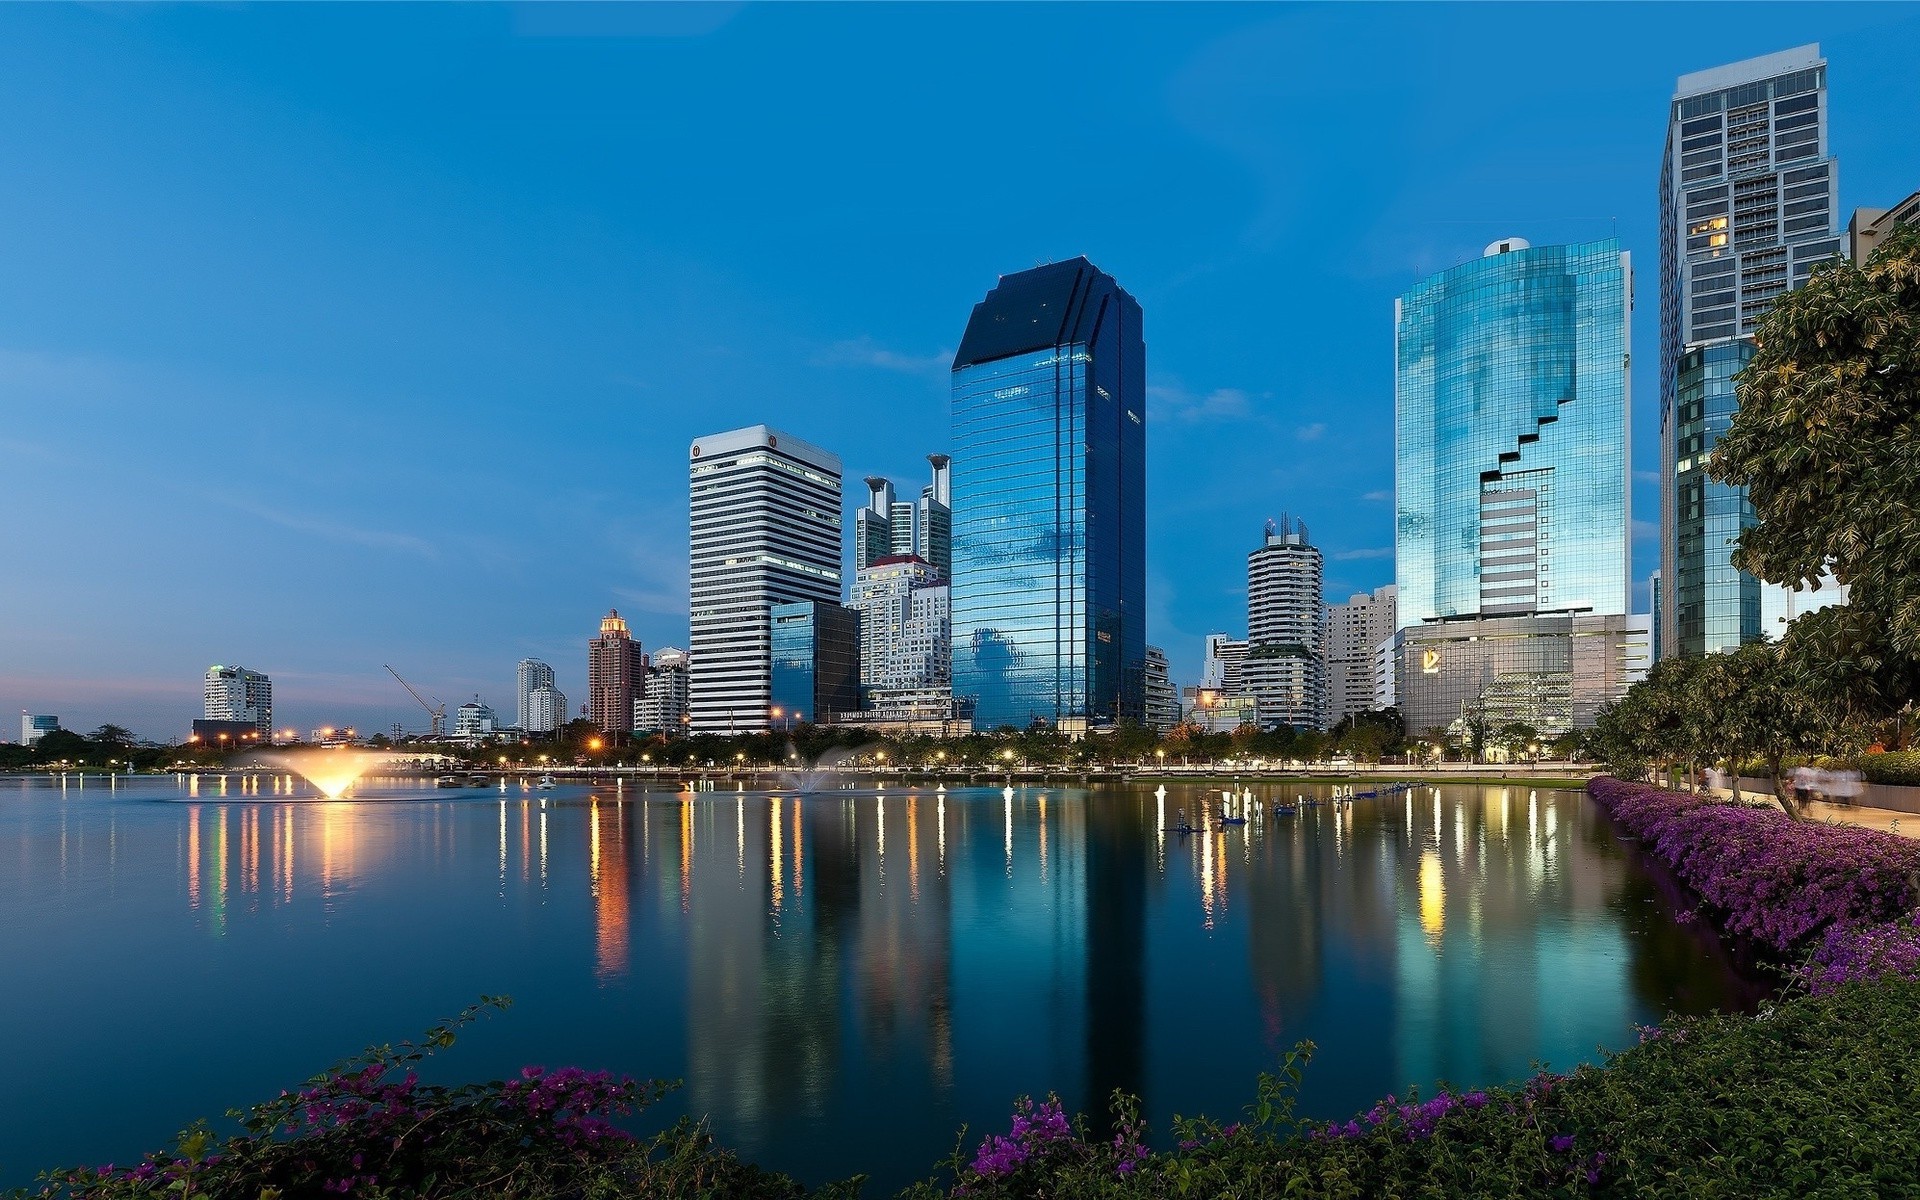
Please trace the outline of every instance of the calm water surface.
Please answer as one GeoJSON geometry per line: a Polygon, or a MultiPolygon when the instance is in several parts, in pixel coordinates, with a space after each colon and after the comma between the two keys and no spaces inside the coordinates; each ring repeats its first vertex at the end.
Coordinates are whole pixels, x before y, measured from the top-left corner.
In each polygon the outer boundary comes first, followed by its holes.
{"type": "MultiPolygon", "coordinates": [[[[197,1117],[266,1097],[366,1043],[408,1037],[489,992],[516,999],[437,1062],[441,1077],[496,1077],[528,1063],[571,1064],[687,1081],[672,1110],[707,1114],[724,1143],[813,1182],[867,1170],[876,1195],[927,1173],[962,1125],[1000,1129],[1015,1095],[1058,1091],[1071,1107],[1098,1107],[1116,1086],[1142,1094],[1156,1123],[1176,1112],[1237,1116],[1260,1072],[1300,1038],[1319,1043],[1301,1101],[1307,1114],[1344,1117],[1411,1083],[1491,1084],[1524,1077],[1535,1059],[1563,1068],[1634,1040],[1632,1026],[1677,1011],[1751,1007],[1761,992],[1699,923],[1677,923],[1653,880],[1581,792],[1453,785],[1282,815],[1248,804],[1249,823],[1185,836],[1166,827],[1221,808],[1219,788],[860,790],[813,796],[595,788],[448,792],[401,780],[365,782],[360,803],[279,796],[274,776],[185,788],[170,778],[64,788],[47,780],[0,780],[0,1036],[11,1078],[0,1094],[0,1188],[57,1164],[131,1159],[197,1117]]],[[[1331,795],[1329,787],[1256,786],[1257,800],[1331,795]]]]}

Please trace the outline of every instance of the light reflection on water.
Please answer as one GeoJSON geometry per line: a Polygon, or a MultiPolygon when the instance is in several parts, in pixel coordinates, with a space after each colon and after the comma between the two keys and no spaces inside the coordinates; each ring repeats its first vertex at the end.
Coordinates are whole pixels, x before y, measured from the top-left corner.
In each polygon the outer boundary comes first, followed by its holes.
{"type": "Polygon", "coordinates": [[[1343,1116],[1411,1083],[1487,1084],[1523,1077],[1533,1059],[1569,1066],[1665,1012],[1750,1004],[1756,997],[1698,925],[1676,926],[1647,879],[1579,792],[1432,786],[1349,803],[1296,783],[1247,789],[873,789],[808,796],[578,787],[439,793],[395,780],[366,780],[358,804],[302,800],[292,781],[242,777],[65,788],[43,781],[0,781],[0,961],[27,965],[32,985],[0,989],[0,1023],[15,1071],[47,1087],[0,1101],[0,1187],[57,1163],[129,1158],[198,1116],[267,1096],[360,1045],[407,1036],[486,993],[513,993],[517,1008],[465,1037],[444,1068],[467,1077],[562,1061],[687,1081],[677,1104],[710,1116],[720,1137],[760,1161],[816,1180],[866,1169],[883,1189],[925,1174],[961,1125],[998,1128],[1014,1095],[1058,1090],[1073,1107],[1098,1107],[1114,1087],[1143,1094],[1157,1122],[1175,1111],[1236,1115],[1258,1071],[1302,1037],[1320,1044],[1302,1099],[1307,1113],[1343,1116]]]}

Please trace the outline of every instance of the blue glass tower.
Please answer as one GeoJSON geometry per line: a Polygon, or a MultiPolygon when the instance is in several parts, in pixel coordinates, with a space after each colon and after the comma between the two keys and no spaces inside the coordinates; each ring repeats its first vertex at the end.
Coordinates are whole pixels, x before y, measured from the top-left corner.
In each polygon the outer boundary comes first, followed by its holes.
{"type": "Polygon", "coordinates": [[[770,611],[770,719],[774,730],[789,729],[801,723],[827,724],[834,716],[859,710],[859,613],[839,605],[811,600],[772,605],[770,611]]]}
{"type": "Polygon", "coordinates": [[[1411,729],[1529,726],[1545,736],[1587,725],[1645,669],[1646,621],[1628,616],[1628,328],[1631,264],[1614,240],[1534,249],[1516,238],[1491,244],[1484,255],[1426,280],[1396,302],[1397,676],[1401,711],[1411,729]]]}
{"type": "Polygon", "coordinates": [[[1430,278],[1396,301],[1396,451],[1398,626],[1404,629],[1435,617],[1492,616],[1584,609],[1602,615],[1628,613],[1627,379],[1630,262],[1614,240],[1534,249],[1516,238],[1490,245],[1485,255],[1430,278]]]}
{"type": "Polygon", "coordinates": [[[1004,276],[973,311],[952,370],[952,631],[954,696],[973,707],[975,728],[1025,727],[1037,721],[1068,729],[1144,720],[1145,387],[1142,312],[1137,301],[1083,257],[1004,276]]]}

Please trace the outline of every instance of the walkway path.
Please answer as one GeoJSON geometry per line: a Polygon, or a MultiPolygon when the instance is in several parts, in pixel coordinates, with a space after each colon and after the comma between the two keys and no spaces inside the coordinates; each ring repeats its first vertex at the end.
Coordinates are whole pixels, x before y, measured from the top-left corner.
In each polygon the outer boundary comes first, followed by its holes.
{"type": "MultiPolygon", "coordinates": [[[[1805,807],[1807,816],[1813,820],[1871,828],[1911,838],[1920,839],[1920,814],[1855,805],[1838,805],[1821,802],[1809,802],[1805,807]]],[[[1778,806],[1778,802],[1770,794],[1742,791],[1742,799],[1763,800],[1778,806]]],[[[1712,789],[1716,795],[1731,798],[1731,792],[1726,789],[1712,789]]]]}

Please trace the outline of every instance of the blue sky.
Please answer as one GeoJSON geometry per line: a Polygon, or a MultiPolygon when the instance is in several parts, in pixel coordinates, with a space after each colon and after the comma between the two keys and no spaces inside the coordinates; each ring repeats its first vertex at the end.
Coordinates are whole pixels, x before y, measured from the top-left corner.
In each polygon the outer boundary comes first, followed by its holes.
{"type": "Polygon", "coordinates": [[[686,643],[686,445],[700,434],[763,421],[840,453],[849,479],[882,472],[913,491],[947,437],[946,368],[970,308],[1003,272],[1086,253],[1144,304],[1149,370],[1149,635],[1192,683],[1206,631],[1244,631],[1244,559],[1269,515],[1301,514],[1328,556],[1328,599],[1391,581],[1392,297],[1503,234],[1545,243],[1617,234],[1635,257],[1635,593],[1643,608],[1656,512],[1657,174],[1666,102],[1677,74],[1817,40],[1828,55],[1843,209],[1891,202],[1920,186],[1908,115],[1920,109],[1920,8],[1908,6],[788,6],[5,6],[0,19],[0,512],[0,711],[55,712],[83,731],[109,719],[152,737],[178,736],[197,711],[205,666],[237,662],[272,674],[281,725],[419,723],[383,662],[452,704],[476,694],[507,708],[517,659],[547,658],[572,696],[584,693],[585,641],[616,604],[649,647],[686,643]]]}

